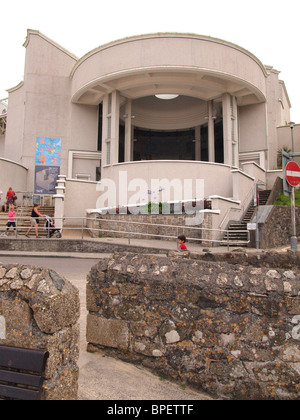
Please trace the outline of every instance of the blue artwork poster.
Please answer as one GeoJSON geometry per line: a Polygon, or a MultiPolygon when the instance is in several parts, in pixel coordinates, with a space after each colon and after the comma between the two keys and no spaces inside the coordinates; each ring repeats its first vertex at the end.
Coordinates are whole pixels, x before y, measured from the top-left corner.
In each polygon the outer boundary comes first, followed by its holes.
{"type": "Polygon", "coordinates": [[[59,138],[37,137],[36,142],[36,153],[35,164],[37,165],[56,166],[60,166],[61,160],[61,139],[59,138]]]}
{"type": "Polygon", "coordinates": [[[61,138],[37,137],[36,140],[35,171],[35,194],[55,194],[56,191],[55,188],[58,177],[60,173],[61,157],[61,138]]]}

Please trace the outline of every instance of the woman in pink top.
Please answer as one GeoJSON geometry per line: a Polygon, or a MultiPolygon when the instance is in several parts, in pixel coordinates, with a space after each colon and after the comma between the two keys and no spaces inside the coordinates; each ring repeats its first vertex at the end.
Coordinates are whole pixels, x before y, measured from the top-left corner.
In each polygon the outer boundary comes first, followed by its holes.
{"type": "Polygon", "coordinates": [[[13,227],[14,232],[16,238],[17,236],[16,226],[15,215],[14,208],[13,204],[8,212],[8,218],[7,227],[5,233],[4,232],[3,236],[7,237],[7,234],[11,226],[12,227],[13,227]]]}

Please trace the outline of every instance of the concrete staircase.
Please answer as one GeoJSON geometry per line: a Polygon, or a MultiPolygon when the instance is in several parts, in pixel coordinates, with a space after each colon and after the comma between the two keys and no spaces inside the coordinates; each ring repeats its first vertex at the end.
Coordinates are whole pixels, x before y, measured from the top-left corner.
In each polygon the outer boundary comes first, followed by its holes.
{"type": "MultiPolygon", "coordinates": [[[[249,206],[241,221],[238,222],[234,221],[230,222],[228,228],[227,227],[228,232],[224,236],[223,240],[228,241],[230,246],[247,246],[248,237],[247,230],[247,223],[250,223],[254,214],[256,208],[254,205],[254,201],[252,201],[249,206]],[[245,232],[238,232],[243,231],[245,232]]],[[[262,191],[259,191],[259,205],[266,205],[271,192],[271,190],[266,190],[262,191]]],[[[225,243],[222,245],[226,245],[225,243]]]]}
{"type": "MultiPolygon", "coordinates": [[[[30,226],[30,219],[32,210],[32,206],[20,206],[15,210],[16,214],[17,228],[17,232],[18,236],[22,236],[26,234],[27,231],[30,226]]],[[[8,218],[8,213],[0,212],[0,235],[2,235],[5,231],[8,218]]],[[[54,217],[54,207],[39,207],[39,213],[48,215],[50,217],[54,217]]],[[[39,227],[38,232],[39,236],[46,237],[48,233],[47,230],[44,229],[45,219],[40,219],[39,227]]],[[[29,234],[30,237],[35,237],[35,230],[33,227],[29,234]]],[[[9,237],[14,237],[12,226],[8,232],[9,237]]]]}

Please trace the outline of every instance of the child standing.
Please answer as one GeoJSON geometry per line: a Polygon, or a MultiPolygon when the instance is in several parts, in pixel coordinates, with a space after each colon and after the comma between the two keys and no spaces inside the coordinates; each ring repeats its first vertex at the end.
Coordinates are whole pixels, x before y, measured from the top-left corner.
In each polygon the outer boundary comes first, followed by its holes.
{"type": "Polygon", "coordinates": [[[185,235],[179,235],[178,238],[178,245],[179,243],[178,250],[180,251],[187,250],[187,248],[185,244],[186,240],[186,239],[185,235]]]}
{"type": "Polygon", "coordinates": [[[11,205],[10,209],[8,212],[8,218],[7,227],[5,233],[2,235],[6,237],[7,237],[7,234],[11,226],[12,227],[13,227],[14,232],[16,238],[17,236],[16,225],[15,216],[14,207],[15,206],[11,205]]]}

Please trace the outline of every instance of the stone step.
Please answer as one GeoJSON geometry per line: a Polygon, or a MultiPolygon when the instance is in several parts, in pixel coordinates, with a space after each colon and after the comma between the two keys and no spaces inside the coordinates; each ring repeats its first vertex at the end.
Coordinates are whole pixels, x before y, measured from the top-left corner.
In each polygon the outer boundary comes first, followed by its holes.
{"type": "MultiPolygon", "coordinates": [[[[32,210],[32,206],[27,206],[25,207],[17,207],[16,212],[17,232],[20,236],[25,234],[28,230],[30,226],[30,219],[32,210]]],[[[3,234],[6,229],[8,218],[8,212],[0,212],[0,235],[3,234]]],[[[54,207],[40,207],[39,212],[42,214],[47,214],[51,219],[54,215],[54,207]]],[[[39,236],[47,236],[48,232],[44,229],[45,219],[40,219],[39,228],[38,227],[39,236]]],[[[30,236],[35,237],[35,230],[33,227],[29,235],[30,236]]],[[[14,236],[12,226],[9,231],[13,237],[14,236]]]]}

